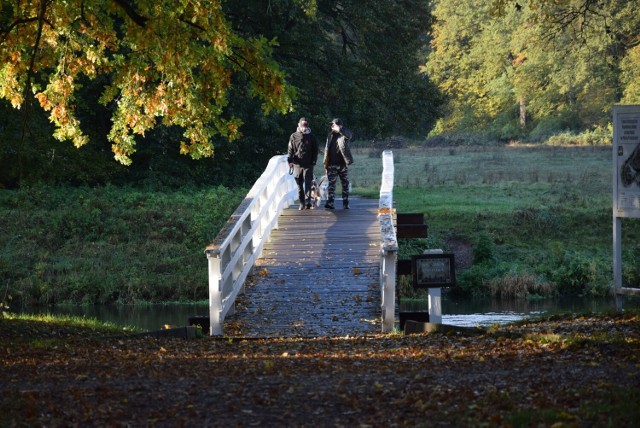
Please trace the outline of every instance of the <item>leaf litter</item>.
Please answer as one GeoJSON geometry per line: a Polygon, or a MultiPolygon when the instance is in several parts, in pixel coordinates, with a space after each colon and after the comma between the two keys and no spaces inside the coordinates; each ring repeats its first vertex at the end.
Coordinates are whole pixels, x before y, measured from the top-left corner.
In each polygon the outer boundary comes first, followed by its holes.
{"type": "Polygon", "coordinates": [[[481,333],[460,328],[413,335],[387,335],[274,339],[213,338],[203,337],[191,340],[147,337],[80,328],[13,319],[0,319],[0,426],[142,426],[384,426],[635,426],[640,418],[640,314],[607,314],[603,315],[568,315],[483,329],[481,333]]]}

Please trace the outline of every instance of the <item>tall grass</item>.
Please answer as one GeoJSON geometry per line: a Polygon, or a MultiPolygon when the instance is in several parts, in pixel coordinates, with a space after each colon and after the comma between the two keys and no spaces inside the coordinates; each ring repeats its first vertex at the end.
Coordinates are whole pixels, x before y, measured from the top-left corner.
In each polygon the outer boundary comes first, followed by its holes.
{"type": "MultiPolygon", "coordinates": [[[[612,279],[612,165],[611,146],[512,145],[508,146],[409,147],[393,149],[395,164],[395,181],[394,196],[398,212],[424,213],[430,236],[427,240],[400,240],[400,258],[406,258],[430,248],[441,248],[456,253],[459,286],[453,291],[469,295],[493,295],[507,298],[562,294],[606,295],[610,290],[612,279]],[[464,256],[464,250],[486,252],[486,236],[491,242],[491,257],[464,256]]],[[[359,147],[355,151],[355,162],[349,172],[356,193],[375,197],[380,181],[381,168],[378,148],[359,147]]],[[[640,252],[640,227],[637,219],[625,219],[623,225],[624,281],[631,284],[639,282],[638,268],[634,268],[640,252]]]]}

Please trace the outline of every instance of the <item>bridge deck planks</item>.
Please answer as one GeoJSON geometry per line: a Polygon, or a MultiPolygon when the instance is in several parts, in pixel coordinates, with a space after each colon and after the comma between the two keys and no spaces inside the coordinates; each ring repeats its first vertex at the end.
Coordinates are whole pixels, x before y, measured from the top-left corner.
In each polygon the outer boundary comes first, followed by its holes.
{"type": "Polygon", "coordinates": [[[379,277],[380,261],[380,231],[377,214],[378,199],[352,198],[350,211],[342,209],[340,200],[335,211],[331,211],[321,208],[299,211],[295,205],[285,210],[278,220],[278,229],[272,231],[271,238],[265,245],[244,294],[238,297],[235,314],[227,318],[237,334],[246,337],[285,337],[354,336],[379,333],[381,328],[379,277]]]}

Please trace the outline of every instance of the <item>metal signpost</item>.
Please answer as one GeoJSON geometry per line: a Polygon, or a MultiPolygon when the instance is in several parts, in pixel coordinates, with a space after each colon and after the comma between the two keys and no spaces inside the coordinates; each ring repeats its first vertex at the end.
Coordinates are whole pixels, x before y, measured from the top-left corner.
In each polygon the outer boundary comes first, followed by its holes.
{"type": "Polygon", "coordinates": [[[622,308],[622,295],[640,295],[640,289],[636,288],[622,287],[622,218],[640,218],[640,105],[618,105],[613,107],[613,241],[613,278],[614,293],[616,300],[616,307],[619,312],[622,308]]]}

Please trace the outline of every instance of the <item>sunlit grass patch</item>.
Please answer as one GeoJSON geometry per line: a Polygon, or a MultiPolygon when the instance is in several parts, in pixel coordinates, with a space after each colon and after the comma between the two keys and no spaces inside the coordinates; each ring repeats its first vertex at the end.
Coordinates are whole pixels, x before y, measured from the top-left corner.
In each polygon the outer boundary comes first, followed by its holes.
{"type": "Polygon", "coordinates": [[[76,316],[44,314],[26,314],[4,313],[3,317],[0,317],[0,337],[10,337],[19,338],[20,341],[42,349],[50,349],[64,344],[67,339],[86,339],[140,332],[138,328],[130,326],[123,327],[110,322],[104,322],[96,319],[76,316]]]}

